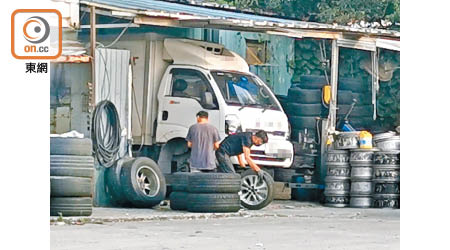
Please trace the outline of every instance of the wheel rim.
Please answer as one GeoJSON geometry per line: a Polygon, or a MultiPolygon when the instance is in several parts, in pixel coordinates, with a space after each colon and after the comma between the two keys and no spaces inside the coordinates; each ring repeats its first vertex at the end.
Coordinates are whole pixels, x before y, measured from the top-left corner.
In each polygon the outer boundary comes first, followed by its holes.
{"type": "Polygon", "coordinates": [[[262,182],[257,175],[249,175],[242,178],[241,186],[241,190],[239,193],[241,201],[245,203],[246,204],[254,206],[258,205],[262,203],[267,199],[268,195],[268,187],[267,183],[263,180],[262,182]]]}
{"type": "Polygon", "coordinates": [[[159,192],[160,186],[160,182],[159,178],[156,173],[153,169],[147,166],[141,166],[136,173],[136,178],[139,189],[145,195],[149,197],[153,197],[157,195],[159,192]]]}

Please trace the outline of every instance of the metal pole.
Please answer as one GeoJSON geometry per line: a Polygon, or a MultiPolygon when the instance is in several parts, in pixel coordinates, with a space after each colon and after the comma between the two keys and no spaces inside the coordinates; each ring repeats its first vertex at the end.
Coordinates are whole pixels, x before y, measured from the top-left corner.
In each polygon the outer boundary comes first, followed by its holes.
{"type": "Polygon", "coordinates": [[[94,6],[90,6],[90,34],[91,54],[91,72],[92,92],[92,96],[93,96],[92,101],[92,105],[94,108],[95,104],[96,89],[95,74],[95,60],[96,40],[96,9],[94,6]]]}
{"type": "Polygon", "coordinates": [[[329,127],[329,132],[331,132],[335,131],[336,121],[337,96],[338,78],[338,69],[339,63],[338,65],[339,57],[339,48],[337,44],[337,40],[334,39],[332,42],[331,61],[331,99],[330,103],[329,120],[328,129],[329,127]]]}

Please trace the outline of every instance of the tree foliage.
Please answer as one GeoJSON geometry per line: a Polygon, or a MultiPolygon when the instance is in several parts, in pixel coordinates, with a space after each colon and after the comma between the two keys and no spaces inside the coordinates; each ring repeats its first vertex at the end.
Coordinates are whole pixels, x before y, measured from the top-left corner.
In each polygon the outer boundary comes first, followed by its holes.
{"type": "Polygon", "coordinates": [[[344,25],[358,23],[362,21],[368,23],[390,23],[395,24],[400,22],[400,0],[220,0],[221,3],[225,2],[240,9],[251,9],[257,13],[272,12],[284,17],[297,19],[307,21],[342,24],[344,25]]]}

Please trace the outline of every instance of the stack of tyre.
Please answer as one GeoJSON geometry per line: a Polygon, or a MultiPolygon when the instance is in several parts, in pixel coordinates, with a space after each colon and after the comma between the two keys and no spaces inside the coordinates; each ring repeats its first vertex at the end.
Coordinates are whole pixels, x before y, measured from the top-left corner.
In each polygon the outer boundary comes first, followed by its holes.
{"type": "MultiPolygon", "coordinates": [[[[287,112],[292,129],[292,140],[298,140],[298,131],[304,131],[305,128],[312,132],[316,132],[316,117],[326,117],[329,112],[328,108],[322,104],[322,90],[323,86],[329,84],[325,76],[317,75],[302,75],[299,82],[292,82],[292,86],[288,91],[287,101],[285,111],[287,112]]],[[[357,102],[349,117],[350,123],[354,126],[356,130],[364,130],[370,128],[373,124],[373,110],[371,88],[369,84],[362,79],[355,79],[340,77],[338,82],[337,105],[337,118],[342,119],[349,110],[354,98],[357,102]]]]}
{"type": "Polygon", "coordinates": [[[354,99],[356,100],[356,104],[353,109],[348,118],[352,126],[357,130],[366,130],[371,128],[374,122],[373,119],[373,111],[371,87],[367,82],[362,79],[355,79],[340,77],[338,83],[337,106],[337,119],[343,119],[349,110],[354,99]]]}
{"type": "Polygon", "coordinates": [[[378,149],[373,148],[371,149],[351,149],[350,154],[351,176],[350,207],[363,208],[370,208],[372,205],[372,199],[373,187],[372,183],[373,167],[372,165],[374,152],[378,152],[378,149]]]}
{"type": "Polygon", "coordinates": [[[113,204],[117,206],[128,207],[151,208],[159,204],[165,199],[166,193],[166,180],[159,167],[152,159],[145,157],[132,158],[126,157],[117,161],[110,167],[105,170],[106,193],[110,196],[113,204]]]}
{"type": "Polygon", "coordinates": [[[90,216],[92,213],[92,208],[94,161],[92,154],[92,143],[90,139],[86,138],[74,138],[50,137],[50,184],[51,188],[50,197],[50,216],[90,216]]]}
{"type": "Polygon", "coordinates": [[[174,175],[172,187],[172,191],[169,197],[171,210],[186,210],[190,212],[215,212],[219,213],[232,212],[237,212],[240,208],[240,201],[239,192],[241,188],[241,180],[239,174],[229,173],[188,173],[181,172],[172,174],[174,175]]]}
{"type": "Polygon", "coordinates": [[[317,132],[317,117],[323,117],[328,115],[328,108],[322,104],[322,87],[327,84],[325,78],[318,76],[300,76],[300,82],[292,82],[291,88],[288,90],[287,101],[285,110],[288,116],[292,131],[291,132],[291,139],[294,141],[298,141],[299,137],[299,133],[305,133],[315,139],[317,132]]]}
{"type": "Polygon", "coordinates": [[[326,163],[327,167],[327,175],[325,179],[325,187],[324,194],[325,198],[324,205],[331,207],[345,207],[349,206],[350,194],[350,187],[351,167],[349,163],[349,150],[329,150],[327,154],[327,159],[326,163]]]}
{"type": "Polygon", "coordinates": [[[400,208],[400,141],[399,136],[397,136],[392,133],[384,133],[379,135],[374,135],[374,142],[381,151],[374,153],[373,160],[374,165],[373,178],[373,206],[376,208],[400,208]]]}

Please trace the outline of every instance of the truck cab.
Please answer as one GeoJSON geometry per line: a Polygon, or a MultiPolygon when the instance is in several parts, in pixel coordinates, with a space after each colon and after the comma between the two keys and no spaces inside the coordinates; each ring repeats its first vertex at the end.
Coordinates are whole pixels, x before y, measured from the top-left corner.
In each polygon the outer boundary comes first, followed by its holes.
{"type": "MultiPolygon", "coordinates": [[[[249,71],[249,67],[245,60],[235,53],[226,49],[223,45],[199,41],[183,39],[164,39],[163,59],[170,63],[162,77],[157,96],[158,106],[157,110],[155,142],[163,145],[158,163],[163,173],[170,173],[176,171],[172,166],[173,158],[175,157],[186,159],[188,150],[184,139],[190,126],[196,123],[196,113],[201,110],[209,112],[209,122],[217,128],[222,139],[229,135],[240,132],[255,132],[260,129],[268,132],[269,142],[261,146],[252,146],[251,151],[251,157],[259,166],[290,168],[293,158],[293,145],[289,142],[290,130],[288,120],[280,104],[273,93],[261,79],[249,71]]],[[[237,164],[237,158],[233,157],[233,163],[237,164]]]]}

